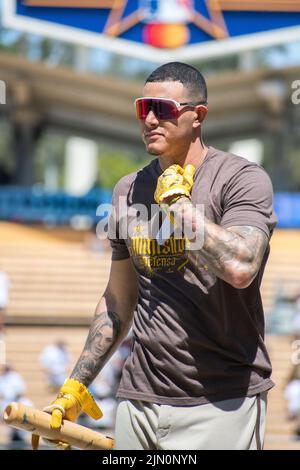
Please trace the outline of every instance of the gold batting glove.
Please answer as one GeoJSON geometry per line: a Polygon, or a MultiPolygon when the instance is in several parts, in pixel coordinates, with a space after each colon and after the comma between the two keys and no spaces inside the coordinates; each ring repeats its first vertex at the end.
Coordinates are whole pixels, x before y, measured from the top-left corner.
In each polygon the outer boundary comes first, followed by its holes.
{"type": "Polygon", "coordinates": [[[72,421],[76,420],[81,411],[83,411],[91,417],[97,420],[103,416],[102,412],[91,395],[86,386],[74,379],[67,379],[61,389],[56,400],[54,401],[52,405],[46,407],[42,410],[51,413],[51,427],[58,430],[61,426],[62,418],[72,421]]]}
{"type": "Polygon", "coordinates": [[[172,196],[172,200],[177,196],[185,196],[190,198],[190,195],[194,180],[195,168],[193,165],[189,164],[183,169],[179,164],[173,164],[164,171],[160,176],[157,181],[157,186],[154,195],[154,199],[158,204],[166,202],[172,196]]]}
{"type": "MultiPolygon", "coordinates": [[[[54,429],[59,429],[61,426],[63,417],[64,418],[71,421],[75,421],[82,410],[85,413],[96,420],[101,418],[103,414],[92,396],[85,385],[74,379],[67,379],[61,388],[56,400],[51,405],[44,408],[43,410],[51,414],[51,419],[50,426],[54,429]]],[[[37,450],[38,447],[38,435],[32,435],[32,447],[37,450]]]]}

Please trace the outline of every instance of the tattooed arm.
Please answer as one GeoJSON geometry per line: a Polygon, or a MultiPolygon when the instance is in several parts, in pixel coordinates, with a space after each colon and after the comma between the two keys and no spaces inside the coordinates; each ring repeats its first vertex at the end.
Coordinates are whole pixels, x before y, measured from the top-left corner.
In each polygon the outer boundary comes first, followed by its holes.
{"type": "Polygon", "coordinates": [[[121,261],[112,261],[108,285],[103,296],[97,305],[95,313],[84,348],[70,377],[75,379],[82,383],[88,387],[106,363],[116,350],[126,336],[130,328],[137,299],[137,280],[135,272],[130,259],[126,259],[121,261]]]}
{"type": "Polygon", "coordinates": [[[189,251],[188,256],[195,266],[199,265],[200,261],[206,263],[209,269],[218,277],[226,281],[234,287],[241,289],[249,286],[257,274],[259,269],[266,249],[268,245],[268,238],[264,232],[258,228],[251,226],[233,226],[226,229],[220,226],[215,224],[198,212],[196,217],[196,209],[186,198],[181,198],[172,208],[183,216],[185,225],[192,226],[195,233],[203,228],[204,241],[201,249],[189,251]]]}

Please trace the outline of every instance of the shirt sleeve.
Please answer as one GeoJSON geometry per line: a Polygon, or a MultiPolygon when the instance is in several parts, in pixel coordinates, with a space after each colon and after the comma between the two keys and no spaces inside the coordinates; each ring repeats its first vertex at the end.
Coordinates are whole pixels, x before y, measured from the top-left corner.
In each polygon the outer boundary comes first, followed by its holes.
{"type": "Polygon", "coordinates": [[[115,261],[123,260],[129,258],[130,256],[125,240],[120,233],[120,217],[119,198],[120,196],[119,185],[116,185],[113,192],[112,201],[112,211],[109,220],[109,227],[108,236],[112,250],[112,260],[115,261]]]}
{"type": "Polygon", "coordinates": [[[277,219],[273,209],[273,190],[272,183],[268,175],[263,168],[257,165],[250,165],[238,171],[230,180],[225,187],[223,195],[223,213],[220,225],[224,227],[236,226],[241,225],[254,226],[260,229],[269,237],[272,235],[273,230],[277,223],[277,219]]]}

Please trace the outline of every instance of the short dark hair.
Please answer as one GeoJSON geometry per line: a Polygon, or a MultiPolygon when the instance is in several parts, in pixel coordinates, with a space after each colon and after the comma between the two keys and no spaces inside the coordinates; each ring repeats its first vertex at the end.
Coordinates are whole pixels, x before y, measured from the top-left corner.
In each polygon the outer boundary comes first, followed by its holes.
{"type": "Polygon", "coordinates": [[[178,81],[182,83],[189,91],[191,98],[196,99],[200,101],[207,101],[207,89],[206,82],[203,76],[197,69],[190,65],[185,63],[177,62],[171,62],[162,65],[153,71],[146,80],[145,84],[149,82],[157,82],[178,81]]]}

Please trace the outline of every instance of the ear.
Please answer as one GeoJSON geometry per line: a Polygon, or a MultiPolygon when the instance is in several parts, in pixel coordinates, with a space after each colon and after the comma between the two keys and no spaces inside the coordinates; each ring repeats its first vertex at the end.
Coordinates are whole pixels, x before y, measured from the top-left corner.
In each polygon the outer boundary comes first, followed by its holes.
{"type": "Polygon", "coordinates": [[[208,110],[207,106],[203,105],[199,105],[195,107],[195,111],[196,115],[193,125],[194,129],[195,128],[201,127],[201,124],[205,118],[208,111],[208,110]]]}
{"type": "Polygon", "coordinates": [[[203,105],[198,105],[197,107],[196,105],[196,110],[198,117],[199,122],[202,123],[204,120],[207,114],[208,110],[207,106],[203,105]]]}

